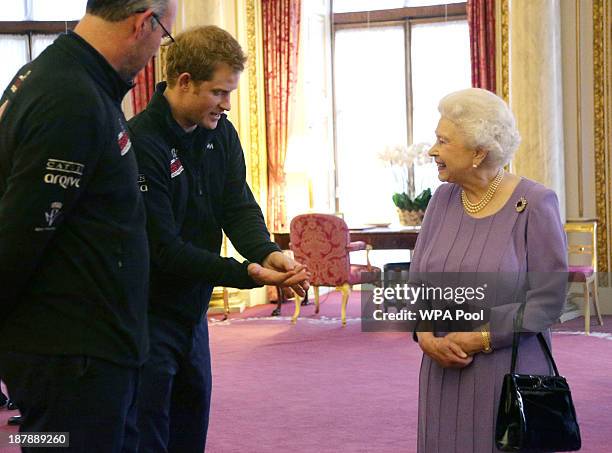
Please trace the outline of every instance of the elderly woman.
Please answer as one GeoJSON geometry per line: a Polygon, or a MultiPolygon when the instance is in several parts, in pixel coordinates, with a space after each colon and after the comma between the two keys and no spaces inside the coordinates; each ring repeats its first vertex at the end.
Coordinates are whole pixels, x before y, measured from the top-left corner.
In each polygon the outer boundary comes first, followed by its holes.
{"type": "MultiPolygon", "coordinates": [[[[513,115],[501,99],[487,90],[467,89],[447,95],[439,104],[440,119],[436,131],[437,141],[429,152],[437,164],[440,180],[446,182],[435,193],[428,208],[413,256],[410,273],[448,272],[511,273],[524,276],[528,273],[558,273],[567,271],[565,234],[560,220],[558,202],[554,192],[535,182],[504,171],[504,165],[510,161],[520,142],[513,115]]],[[[418,452],[496,452],[494,432],[503,376],[511,369],[512,321],[520,303],[490,307],[490,322],[471,332],[418,332],[415,336],[423,352],[419,386],[418,452]]],[[[547,285],[541,278],[525,293],[526,307],[538,307],[530,312],[525,308],[525,322],[536,326],[550,339],[548,327],[560,312],[564,302],[564,285],[547,285]],[[538,311],[548,313],[546,322],[535,323],[533,314],[538,311]]],[[[521,333],[518,369],[521,373],[548,374],[549,366],[534,334],[521,333]]],[[[496,300],[504,299],[504,294],[496,294],[496,300]]],[[[485,304],[497,305],[494,301],[486,299],[485,304]]]]}

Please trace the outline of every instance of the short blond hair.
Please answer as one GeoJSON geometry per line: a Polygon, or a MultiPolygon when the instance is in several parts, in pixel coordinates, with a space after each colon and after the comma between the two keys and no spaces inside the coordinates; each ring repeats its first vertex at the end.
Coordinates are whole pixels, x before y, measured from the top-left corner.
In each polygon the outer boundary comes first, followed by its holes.
{"type": "Polygon", "coordinates": [[[224,63],[237,72],[243,72],[247,58],[237,40],[228,32],[216,26],[202,26],[189,29],[177,35],[175,43],[169,46],[166,61],[166,73],[169,86],[174,86],[180,74],[189,73],[194,81],[199,82],[212,80],[214,72],[219,64],[224,63]]]}

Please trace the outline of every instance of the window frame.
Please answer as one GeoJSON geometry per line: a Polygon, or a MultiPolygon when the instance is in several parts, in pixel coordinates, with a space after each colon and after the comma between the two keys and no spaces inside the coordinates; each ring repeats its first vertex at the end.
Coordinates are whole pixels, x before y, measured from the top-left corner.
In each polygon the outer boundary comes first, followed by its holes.
{"type": "Polygon", "coordinates": [[[79,21],[0,21],[0,36],[5,35],[22,35],[27,36],[28,48],[28,61],[32,61],[32,41],[33,35],[45,35],[66,33],[69,30],[73,30],[79,21]]]}
{"type": "MultiPolygon", "coordinates": [[[[467,2],[415,7],[406,7],[394,9],[338,13],[332,13],[332,28],[331,32],[332,50],[332,60],[331,69],[332,87],[336,87],[335,72],[335,45],[336,31],[340,30],[366,28],[370,26],[382,27],[404,25],[405,74],[406,92],[406,117],[407,145],[413,142],[413,107],[411,41],[411,28],[413,24],[431,23],[462,20],[467,20],[467,2]]],[[[336,101],[335,94],[333,94],[333,144],[334,176],[334,202],[336,212],[340,212],[339,183],[339,165],[336,108],[336,101]]]]}

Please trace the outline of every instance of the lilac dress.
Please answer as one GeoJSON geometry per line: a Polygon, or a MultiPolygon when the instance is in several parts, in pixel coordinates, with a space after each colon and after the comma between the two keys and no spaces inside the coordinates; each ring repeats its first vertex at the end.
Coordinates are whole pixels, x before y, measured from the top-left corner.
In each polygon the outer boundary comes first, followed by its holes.
{"type": "MultiPolygon", "coordinates": [[[[460,198],[461,187],[450,183],[442,185],[431,200],[416,246],[410,272],[563,272],[567,271],[566,238],[560,218],[557,198],[554,192],[531,180],[522,179],[504,207],[495,214],[481,219],[475,219],[464,212],[460,198]],[[525,211],[517,212],[516,204],[522,196],[528,201],[525,211]]],[[[476,354],[472,363],[463,369],[443,368],[427,356],[423,356],[420,372],[419,390],[418,453],[473,453],[496,452],[494,435],[497,411],[503,376],[510,370],[512,336],[511,332],[512,320],[518,307],[515,303],[491,312],[491,339],[494,352],[490,354],[476,354]]],[[[549,374],[549,367],[535,335],[522,334],[517,368],[520,373],[549,374]]],[[[560,313],[564,303],[564,292],[557,289],[545,288],[527,293],[527,308],[531,299],[547,306],[549,312],[560,313]]]]}

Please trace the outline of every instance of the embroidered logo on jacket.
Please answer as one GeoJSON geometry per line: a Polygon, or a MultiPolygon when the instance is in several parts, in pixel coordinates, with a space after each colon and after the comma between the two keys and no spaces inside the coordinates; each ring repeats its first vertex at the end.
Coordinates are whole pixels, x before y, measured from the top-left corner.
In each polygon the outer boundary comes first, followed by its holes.
{"type": "Polygon", "coordinates": [[[121,121],[122,120],[119,120],[120,128],[121,126],[121,131],[118,135],[118,144],[120,149],[121,155],[122,156],[123,156],[130,150],[131,146],[131,142],[128,134],[121,121]]]}
{"type": "Polygon", "coordinates": [[[8,107],[9,102],[8,98],[0,107],[0,120],[1,120],[7,107],[8,107]]]}
{"type": "Polygon", "coordinates": [[[206,145],[206,149],[211,150],[215,149],[214,148],[214,147],[213,143],[209,143],[206,145]]]}
{"type": "Polygon", "coordinates": [[[34,228],[36,232],[49,231],[55,231],[55,223],[59,216],[60,216],[63,205],[61,202],[52,202],[50,206],[50,210],[47,212],[45,212],[45,218],[46,226],[34,228]]]}
{"type": "MultiPolygon", "coordinates": [[[[13,80],[10,86],[10,90],[13,95],[18,91],[22,84],[31,73],[31,70],[28,70],[25,74],[21,74],[16,76],[13,80]]],[[[6,99],[0,107],[0,120],[1,120],[10,102],[10,99],[6,99]]]]}
{"type": "Polygon", "coordinates": [[[50,184],[58,185],[64,189],[71,187],[80,188],[80,177],[83,175],[84,165],[80,163],[55,159],[48,159],[46,166],[46,170],[48,171],[43,178],[45,183],[50,184]]]}
{"type": "Polygon", "coordinates": [[[172,157],[170,164],[170,172],[171,178],[173,178],[179,175],[183,172],[184,169],[180,160],[178,157],[177,152],[175,148],[171,149],[172,157]]]}
{"type": "Polygon", "coordinates": [[[19,75],[13,80],[13,83],[10,89],[14,93],[16,93],[19,89],[21,85],[31,73],[31,70],[28,70],[25,74],[19,75]]]}
{"type": "Polygon", "coordinates": [[[146,192],[148,191],[148,187],[145,175],[143,174],[139,174],[138,177],[138,184],[141,192],[146,192]]]}

